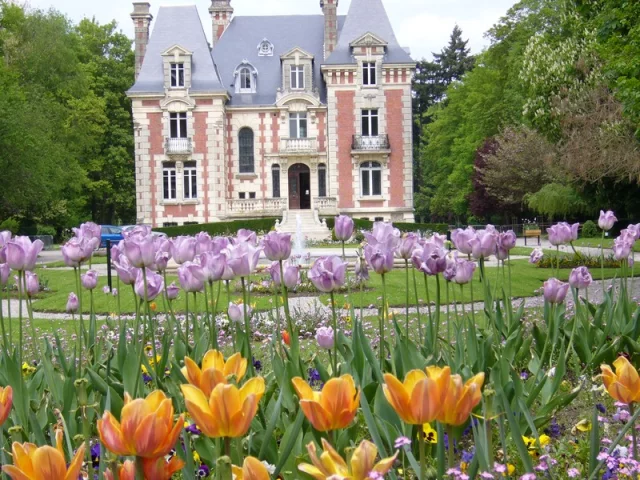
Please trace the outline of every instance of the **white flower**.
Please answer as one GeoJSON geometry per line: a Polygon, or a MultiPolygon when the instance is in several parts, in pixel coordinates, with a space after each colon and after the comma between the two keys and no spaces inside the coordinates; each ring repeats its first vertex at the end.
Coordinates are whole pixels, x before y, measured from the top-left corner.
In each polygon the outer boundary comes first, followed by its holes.
{"type": "Polygon", "coordinates": [[[547,373],[547,375],[549,378],[553,378],[555,375],[556,367],[552,367],[547,373]]]}

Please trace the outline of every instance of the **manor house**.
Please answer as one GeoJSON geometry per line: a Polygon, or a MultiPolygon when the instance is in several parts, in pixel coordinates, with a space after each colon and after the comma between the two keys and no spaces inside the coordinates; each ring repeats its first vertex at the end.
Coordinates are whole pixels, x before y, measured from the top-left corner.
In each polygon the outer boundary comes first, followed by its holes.
{"type": "Polygon", "coordinates": [[[301,217],[308,231],[321,228],[320,218],[341,213],[372,220],[413,221],[412,156],[412,106],[411,83],[416,65],[405,48],[399,46],[382,0],[352,0],[347,16],[337,16],[338,0],[320,0],[318,15],[234,16],[233,4],[243,0],[211,0],[212,46],[207,40],[196,6],[161,7],[154,22],[147,2],[135,2],[131,16],[135,25],[136,82],[128,93],[132,103],[135,130],[137,222],[157,227],[271,216],[283,218],[282,228],[301,217]]]}

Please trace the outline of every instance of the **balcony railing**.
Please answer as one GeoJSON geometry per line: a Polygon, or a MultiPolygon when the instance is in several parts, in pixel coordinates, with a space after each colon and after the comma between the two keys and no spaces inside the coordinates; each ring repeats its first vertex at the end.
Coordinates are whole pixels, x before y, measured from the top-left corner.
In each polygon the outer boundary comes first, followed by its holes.
{"type": "Polygon", "coordinates": [[[188,154],[192,152],[192,142],[190,138],[166,138],[165,150],[167,154],[188,154]]]}
{"type": "Polygon", "coordinates": [[[321,215],[329,215],[333,214],[337,212],[337,199],[334,197],[313,197],[313,204],[314,208],[318,210],[321,215]]]}
{"type": "Polygon", "coordinates": [[[265,199],[229,199],[227,205],[228,215],[236,217],[247,217],[259,215],[272,215],[279,216],[286,208],[289,201],[285,198],[269,198],[265,199]]]}
{"type": "Polygon", "coordinates": [[[306,154],[310,153],[317,152],[317,138],[281,138],[281,152],[285,153],[294,154],[306,154]]]}
{"type": "Polygon", "coordinates": [[[388,135],[384,135],[372,136],[368,136],[354,135],[353,137],[352,150],[357,151],[386,151],[390,150],[390,145],[388,135]]]}

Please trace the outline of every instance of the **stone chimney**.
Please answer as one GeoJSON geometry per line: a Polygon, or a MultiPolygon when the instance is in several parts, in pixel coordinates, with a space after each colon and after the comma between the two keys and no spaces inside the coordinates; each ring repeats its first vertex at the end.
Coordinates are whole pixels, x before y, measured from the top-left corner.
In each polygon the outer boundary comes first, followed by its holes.
{"type": "Polygon", "coordinates": [[[231,0],[211,0],[211,6],[208,8],[212,19],[212,48],[214,48],[222,35],[231,22],[234,9],[230,6],[231,0]]]}
{"type": "Polygon", "coordinates": [[[153,18],[150,12],[150,3],[146,2],[133,2],[134,11],[131,14],[135,29],[135,78],[137,79],[144,60],[149,39],[150,24],[153,18]]]}
{"type": "Polygon", "coordinates": [[[337,44],[338,37],[337,24],[337,14],[338,0],[320,0],[320,7],[322,8],[324,16],[324,57],[326,60],[334,50],[337,44]]]}

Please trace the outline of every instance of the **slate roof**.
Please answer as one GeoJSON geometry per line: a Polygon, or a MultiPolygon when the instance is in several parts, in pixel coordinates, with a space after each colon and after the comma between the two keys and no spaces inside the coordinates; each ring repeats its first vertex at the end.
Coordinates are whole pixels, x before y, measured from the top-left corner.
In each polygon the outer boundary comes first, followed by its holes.
{"type": "Polygon", "coordinates": [[[336,48],[324,63],[328,65],[338,65],[355,63],[351,53],[350,43],[369,32],[388,42],[387,54],[384,59],[384,63],[415,63],[405,49],[399,45],[385,9],[382,0],[352,0],[344,25],[340,31],[336,48]]]}
{"type": "MultiPolygon", "coordinates": [[[[324,61],[324,15],[246,16],[234,17],[215,47],[212,54],[223,84],[228,90],[232,98],[230,102],[231,106],[254,105],[273,105],[276,101],[276,90],[282,85],[281,62],[280,56],[297,47],[314,56],[314,86],[319,88],[322,102],[326,103],[326,88],[323,81],[320,68],[324,61]],[[243,60],[246,60],[257,69],[257,92],[252,94],[235,93],[234,80],[234,72],[243,60]],[[274,56],[258,56],[258,46],[265,37],[274,45],[274,56]]],[[[345,16],[338,16],[338,30],[345,23],[345,16]]]]}
{"type": "Polygon", "coordinates": [[[162,53],[175,45],[179,45],[193,53],[192,60],[192,75],[191,92],[200,92],[224,91],[210,54],[210,50],[196,6],[189,6],[161,7],[155,20],[142,67],[136,83],[128,92],[133,93],[164,93],[164,81],[162,53]]]}

